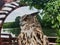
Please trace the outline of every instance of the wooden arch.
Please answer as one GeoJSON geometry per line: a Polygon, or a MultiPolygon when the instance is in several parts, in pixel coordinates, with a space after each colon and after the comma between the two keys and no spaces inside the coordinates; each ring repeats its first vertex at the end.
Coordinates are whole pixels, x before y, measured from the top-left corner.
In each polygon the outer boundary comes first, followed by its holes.
{"type": "Polygon", "coordinates": [[[0,45],[1,45],[1,41],[2,43],[1,38],[1,30],[4,22],[7,17],[11,12],[20,7],[27,6],[25,5],[20,4],[18,1],[14,1],[16,2],[13,2],[5,4],[4,5],[0,11],[0,45]]]}
{"type": "Polygon", "coordinates": [[[20,7],[24,6],[26,5],[20,5],[19,2],[15,1],[17,2],[12,2],[4,5],[2,9],[0,11],[0,35],[1,33],[1,29],[4,22],[7,17],[11,12],[20,7]]]}

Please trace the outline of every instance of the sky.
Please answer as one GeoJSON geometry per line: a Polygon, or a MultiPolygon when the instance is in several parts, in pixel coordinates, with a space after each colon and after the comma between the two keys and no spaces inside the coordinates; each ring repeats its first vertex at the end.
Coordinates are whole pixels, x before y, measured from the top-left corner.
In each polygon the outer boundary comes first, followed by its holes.
{"type": "Polygon", "coordinates": [[[30,14],[34,12],[38,12],[36,11],[38,10],[33,7],[32,9],[29,9],[29,6],[23,6],[25,7],[21,7],[15,10],[11,13],[9,15],[6,19],[5,22],[11,22],[16,20],[14,19],[18,16],[22,16],[26,14],[30,14]]]}

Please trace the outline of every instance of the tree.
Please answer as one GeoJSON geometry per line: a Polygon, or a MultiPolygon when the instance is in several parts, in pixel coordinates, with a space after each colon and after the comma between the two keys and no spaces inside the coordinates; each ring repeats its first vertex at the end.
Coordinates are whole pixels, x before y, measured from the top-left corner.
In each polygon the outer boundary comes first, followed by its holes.
{"type": "Polygon", "coordinates": [[[8,30],[12,33],[16,35],[14,36],[18,36],[21,30],[20,27],[20,16],[17,16],[15,20],[15,22],[8,22],[3,24],[3,28],[13,28],[10,30],[8,30]]]}
{"type": "Polygon", "coordinates": [[[17,16],[14,23],[13,24],[15,25],[11,25],[15,27],[11,30],[9,31],[12,33],[16,35],[14,36],[18,36],[19,35],[21,30],[20,27],[20,16],[17,16]]]}
{"type": "Polygon", "coordinates": [[[43,17],[41,20],[43,25],[44,26],[55,29],[57,34],[58,39],[59,41],[56,42],[60,42],[60,33],[59,34],[60,30],[60,0],[21,0],[21,3],[29,5],[30,7],[34,7],[33,6],[37,9],[39,10],[42,9],[43,11],[44,16],[43,17]],[[44,22],[44,23],[43,24],[43,22],[44,22]]]}
{"type": "Polygon", "coordinates": [[[15,23],[16,27],[20,27],[20,16],[17,16],[15,20],[15,23]]]}
{"type": "Polygon", "coordinates": [[[13,35],[14,33],[16,37],[17,36],[20,34],[21,29],[19,28],[11,28],[13,29],[8,31],[11,32],[13,35]]]}

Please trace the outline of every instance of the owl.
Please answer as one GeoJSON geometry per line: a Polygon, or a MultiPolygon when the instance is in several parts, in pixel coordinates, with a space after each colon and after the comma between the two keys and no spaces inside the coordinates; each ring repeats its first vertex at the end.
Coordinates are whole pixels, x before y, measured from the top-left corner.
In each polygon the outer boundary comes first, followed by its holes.
{"type": "Polygon", "coordinates": [[[21,29],[21,32],[18,37],[19,40],[18,41],[19,45],[43,45],[43,34],[41,26],[39,22],[38,21],[36,15],[37,17],[37,13],[35,13],[28,15],[23,15],[25,16],[21,17],[20,21],[21,23],[21,27],[20,25],[21,29]]]}

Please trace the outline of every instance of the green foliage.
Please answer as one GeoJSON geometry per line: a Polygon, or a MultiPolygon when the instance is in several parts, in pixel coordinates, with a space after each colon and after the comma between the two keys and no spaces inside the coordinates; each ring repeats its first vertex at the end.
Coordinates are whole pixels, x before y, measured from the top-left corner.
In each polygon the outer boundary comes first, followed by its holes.
{"type": "Polygon", "coordinates": [[[44,9],[47,4],[47,3],[56,1],[54,0],[20,0],[20,3],[26,4],[32,7],[33,6],[38,9],[42,9],[43,8],[44,9]]]}
{"type": "Polygon", "coordinates": [[[59,22],[60,24],[60,13],[57,17],[57,19],[59,22]]]}
{"type": "Polygon", "coordinates": [[[16,23],[14,22],[13,22],[8,22],[3,24],[3,28],[16,28],[20,26],[16,23]]]}
{"type": "Polygon", "coordinates": [[[31,7],[31,6],[34,6],[35,8],[37,8],[37,9],[43,9],[44,13],[45,14],[43,18],[43,20],[48,23],[51,23],[51,25],[50,25],[53,28],[53,27],[56,28],[56,27],[59,28],[59,22],[60,22],[60,20],[59,20],[59,15],[60,15],[60,0],[21,0],[22,3],[27,3],[31,7]],[[55,22],[57,22],[55,23],[55,22]],[[57,24],[56,24],[57,23],[57,24]]]}
{"type": "Polygon", "coordinates": [[[56,30],[57,32],[57,36],[60,37],[59,31],[57,30],[60,30],[60,0],[21,0],[21,2],[26,4],[30,6],[31,8],[33,6],[38,9],[43,9],[43,13],[44,15],[42,19],[41,20],[42,24],[41,22],[42,26],[52,28],[56,30]]]}
{"type": "Polygon", "coordinates": [[[57,34],[56,35],[56,30],[50,27],[51,23],[50,25],[49,21],[46,22],[44,19],[43,21],[39,15],[35,16],[37,17],[38,21],[41,25],[43,30],[42,30],[45,35],[50,36],[56,36],[57,34]],[[48,27],[47,28],[47,26],[48,26],[48,27]]]}
{"type": "Polygon", "coordinates": [[[43,30],[42,30],[45,35],[50,36],[56,36],[57,34],[56,35],[56,30],[46,27],[42,27],[43,30]]]}
{"type": "Polygon", "coordinates": [[[16,27],[20,27],[20,16],[18,16],[17,18],[16,16],[15,23],[16,27]]]}
{"type": "Polygon", "coordinates": [[[20,21],[20,16],[18,16],[17,18],[16,16],[15,22],[8,22],[3,24],[3,28],[16,28],[20,27],[20,23],[19,19],[20,21]]]}
{"type": "Polygon", "coordinates": [[[3,28],[14,28],[15,27],[14,23],[16,22],[8,22],[3,24],[3,28]]]}
{"type": "Polygon", "coordinates": [[[60,43],[55,44],[58,45],[60,45],[60,43]]]}
{"type": "Polygon", "coordinates": [[[20,27],[20,23],[19,19],[20,21],[20,16],[18,16],[17,18],[16,16],[15,22],[8,22],[3,24],[3,28],[11,28],[13,29],[8,31],[12,33],[15,34],[15,36],[18,36],[21,30],[20,27]]]}
{"type": "Polygon", "coordinates": [[[14,36],[18,36],[20,33],[21,29],[19,28],[14,28],[11,30],[8,31],[12,33],[16,35],[14,36]]]}
{"type": "Polygon", "coordinates": [[[36,17],[39,23],[41,23],[41,18],[38,14],[36,17]]]}

